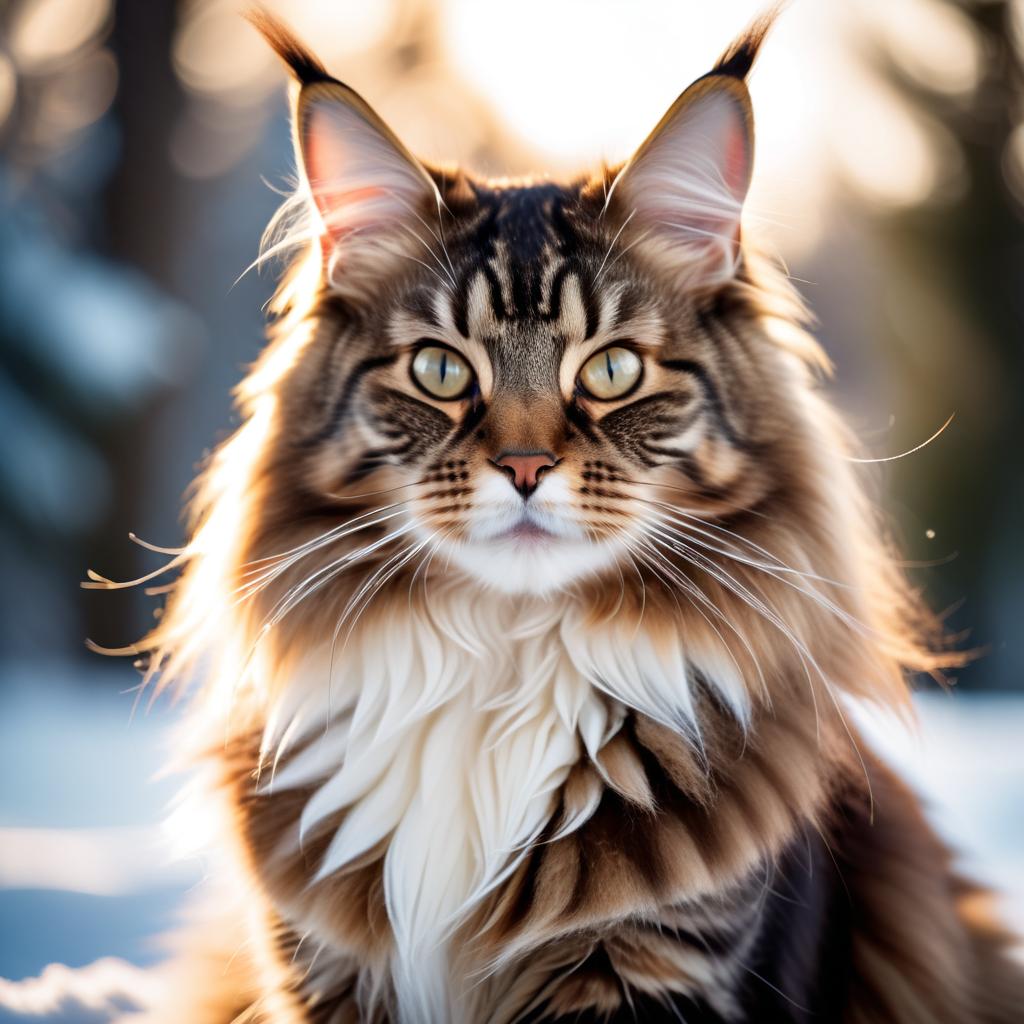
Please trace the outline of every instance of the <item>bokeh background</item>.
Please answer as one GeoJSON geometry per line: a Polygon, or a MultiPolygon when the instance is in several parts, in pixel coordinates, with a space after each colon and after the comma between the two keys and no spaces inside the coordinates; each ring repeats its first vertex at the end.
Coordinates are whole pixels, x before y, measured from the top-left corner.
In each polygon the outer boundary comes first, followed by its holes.
{"type": "MultiPolygon", "coordinates": [[[[155,604],[138,590],[99,594],[78,589],[87,566],[113,578],[132,579],[158,564],[128,533],[167,547],[181,543],[181,497],[205,454],[233,428],[229,392],[258,352],[275,269],[251,270],[261,233],[293,175],[283,71],[231,0],[9,0],[0,7],[0,752],[0,939],[0,976],[26,977],[54,958],[77,965],[109,952],[140,962],[159,954],[144,939],[171,915],[195,869],[168,866],[155,851],[153,827],[173,784],[147,781],[158,765],[169,711],[129,721],[132,669],[85,652],[84,639],[117,646],[144,633],[155,604]]],[[[796,0],[778,24],[751,79],[759,150],[749,221],[782,257],[818,318],[818,333],[838,369],[830,389],[873,456],[887,460],[919,445],[955,412],[951,425],[925,449],[878,464],[883,499],[919,583],[982,657],[959,674],[956,697],[923,698],[924,729],[912,748],[883,729],[878,738],[931,795],[946,830],[983,857],[984,871],[1024,893],[1024,773],[1017,741],[1024,724],[1024,401],[1024,0],[796,0]]],[[[280,0],[269,4],[425,158],[463,161],[485,173],[564,172],[628,156],[683,87],[702,72],[763,4],[750,0],[280,0]]]]}

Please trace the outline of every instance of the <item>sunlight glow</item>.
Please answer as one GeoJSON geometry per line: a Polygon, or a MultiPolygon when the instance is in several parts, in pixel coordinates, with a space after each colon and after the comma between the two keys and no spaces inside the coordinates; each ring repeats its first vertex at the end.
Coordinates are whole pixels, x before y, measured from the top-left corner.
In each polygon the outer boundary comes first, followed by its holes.
{"type": "Polygon", "coordinates": [[[221,0],[206,3],[191,5],[174,40],[172,51],[174,67],[182,82],[193,91],[211,95],[224,104],[236,100],[244,105],[258,100],[267,92],[266,73],[274,67],[273,58],[255,32],[241,22],[237,5],[221,0]]]}
{"type": "Polygon", "coordinates": [[[36,0],[32,3],[18,5],[15,9],[15,17],[9,31],[10,50],[20,68],[38,70],[53,62],[62,60],[72,54],[100,32],[109,19],[110,7],[108,0],[36,0]]]}
{"type": "Polygon", "coordinates": [[[42,94],[39,114],[42,131],[61,137],[80,130],[97,120],[110,106],[116,93],[118,78],[117,65],[111,53],[106,49],[98,50],[79,60],[63,74],[54,78],[42,94]]]}
{"type": "MultiPolygon", "coordinates": [[[[259,103],[280,81],[276,61],[257,32],[242,20],[239,4],[231,0],[194,0],[186,8],[172,49],[175,70],[187,87],[225,104],[243,106],[259,103]]],[[[376,0],[372,4],[343,0],[310,0],[300,3],[277,0],[262,4],[266,9],[284,18],[300,37],[306,39],[322,53],[342,58],[376,47],[393,17],[395,4],[390,0],[376,0]]]]}
{"type": "MultiPolygon", "coordinates": [[[[705,73],[728,44],[765,5],[751,0],[725,0],[712,6],[637,0],[627,8],[610,0],[572,0],[554,5],[538,0],[522,0],[511,18],[507,7],[464,0],[449,0],[445,17],[445,33],[453,62],[492,105],[510,130],[532,148],[535,165],[508,169],[514,172],[542,169],[569,174],[602,162],[620,163],[640,144],[678,94],[693,80],[705,73]]],[[[750,82],[758,128],[758,167],[751,199],[752,219],[771,223],[788,245],[816,235],[816,207],[820,198],[821,161],[815,149],[821,92],[811,86],[822,70],[812,41],[821,17],[806,4],[786,12],[776,27],[750,82]]]]}
{"type": "Polygon", "coordinates": [[[836,135],[832,142],[839,166],[853,186],[873,200],[888,205],[907,205],[930,191],[936,183],[936,169],[928,138],[921,126],[892,94],[890,90],[864,75],[857,81],[854,99],[842,112],[844,130],[836,135]]]}
{"type": "Polygon", "coordinates": [[[862,6],[878,31],[882,45],[896,64],[916,81],[930,89],[952,94],[963,93],[977,84],[982,68],[983,56],[978,38],[966,16],[951,6],[923,0],[862,0],[862,6]]]}
{"type": "MultiPolygon", "coordinates": [[[[275,1],[267,4],[307,40],[332,71],[361,91],[412,147],[429,161],[460,161],[487,175],[571,174],[626,160],[685,86],[708,70],[721,51],[765,6],[763,0],[723,0],[713,5],[677,0],[521,0],[516,4],[445,0],[429,4],[391,0],[367,6],[350,0],[275,1]]],[[[963,157],[944,128],[919,118],[886,82],[886,62],[926,89],[952,96],[966,95],[977,85],[984,66],[980,43],[967,18],[952,8],[924,0],[851,0],[843,4],[794,3],[781,14],[750,81],[757,124],[757,163],[746,220],[790,259],[808,251],[821,240],[833,187],[839,180],[881,211],[954,194],[963,175],[963,157]]],[[[194,0],[185,9],[173,54],[176,71],[200,104],[182,119],[173,149],[176,166],[193,176],[217,176],[242,159],[260,132],[259,125],[231,112],[254,111],[281,87],[283,74],[254,30],[241,24],[233,0],[194,0]]]]}

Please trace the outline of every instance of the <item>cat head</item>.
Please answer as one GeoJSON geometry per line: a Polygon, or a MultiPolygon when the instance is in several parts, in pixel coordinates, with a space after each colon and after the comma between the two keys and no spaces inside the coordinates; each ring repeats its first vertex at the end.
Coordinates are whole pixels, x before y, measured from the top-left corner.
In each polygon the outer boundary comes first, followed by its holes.
{"type": "Polygon", "coordinates": [[[803,308],[785,277],[751,247],[742,215],[754,164],[754,127],[746,80],[769,24],[761,20],[678,98],[630,160],[568,182],[482,180],[463,170],[431,168],[415,158],[363,99],[335,78],[276,21],[257,15],[257,25],[294,73],[294,134],[301,182],[269,231],[268,254],[299,250],[277,294],[271,343],[239,391],[244,426],[215,456],[199,485],[190,544],[173,564],[187,569],[150,644],[168,679],[212,645],[238,669],[268,632],[302,650],[381,602],[427,600],[428,574],[470,599],[480,591],[541,599],[572,592],[593,614],[692,642],[739,670],[750,688],[768,695],[777,679],[827,678],[856,691],[903,693],[902,669],[936,667],[932,622],[896,567],[849,458],[855,447],[816,384],[826,360],[802,326],[803,308]]]}
{"type": "Polygon", "coordinates": [[[775,348],[759,335],[741,234],[741,216],[754,162],[753,116],[745,80],[768,24],[761,23],[681,95],[626,165],[566,183],[481,181],[464,172],[430,169],[414,157],[360,96],[334,79],[277,24],[260,18],[262,30],[296,75],[295,139],[301,173],[299,238],[312,239],[319,283],[305,312],[313,328],[301,357],[278,385],[291,417],[281,424],[279,443],[297,497],[320,512],[333,501],[341,513],[370,492],[384,504],[401,503],[405,546],[437,557],[485,586],[511,592],[547,593],[656,554],[667,501],[683,514],[722,515],[757,506],[781,480],[791,416],[775,348]]]}

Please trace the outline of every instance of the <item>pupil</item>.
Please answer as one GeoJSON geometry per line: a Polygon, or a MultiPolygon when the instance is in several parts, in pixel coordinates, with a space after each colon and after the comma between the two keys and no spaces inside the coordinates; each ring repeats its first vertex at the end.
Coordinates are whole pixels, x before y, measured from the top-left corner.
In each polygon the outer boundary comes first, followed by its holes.
{"type": "Polygon", "coordinates": [[[606,352],[606,367],[607,371],[610,381],[614,381],[614,370],[612,362],[610,356],[610,352],[606,352]]]}
{"type": "Polygon", "coordinates": [[[442,349],[440,368],[440,378],[443,385],[446,377],[447,359],[447,354],[442,349]]]}

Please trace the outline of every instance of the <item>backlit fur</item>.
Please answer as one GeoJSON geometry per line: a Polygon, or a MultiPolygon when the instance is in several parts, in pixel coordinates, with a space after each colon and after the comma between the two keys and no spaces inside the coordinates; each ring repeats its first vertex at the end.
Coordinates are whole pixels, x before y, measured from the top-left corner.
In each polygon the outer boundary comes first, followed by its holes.
{"type": "Polygon", "coordinates": [[[218,836],[228,972],[217,993],[197,983],[163,1020],[486,1022],[643,1019],[1009,1022],[1022,988],[1003,956],[1004,938],[976,912],[978,893],[950,876],[947,856],[901,787],[862,749],[842,710],[850,696],[904,707],[906,671],[935,671],[952,658],[894,562],[850,457],[855,447],[815,383],[826,365],[787,281],[739,235],[753,142],[745,78],[765,26],[760,26],[678,102],[632,162],[569,183],[484,181],[460,169],[424,170],[371,112],[277,25],[263,18],[263,30],[298,75],[296,126],[304,183],[275,224],[267,247],[295,255],[278,295],[270,343],[237,394],[244,425],[213,457],[196,488],[189,545],[167,568],[181,570],[161,622],[142,648],[161,683],[196,677],[183,749],[199,770],[189,802],[212,814],[218,836]],[[582,363],[611,344],[628,344],[644,361],[639,387],[619,400],[595,401],[576,382],[582,363]],[[457,352],[475,371],[473,391],[455,402],[435,400],[411,377],[411,358],[425,339],[457,352]],[[549,452],[555,462],[526,501],[495,460],[515,451],[549,452]],[[726,157],[702,152],[694,138],[720,138],[726,157]]]}

